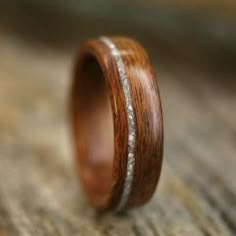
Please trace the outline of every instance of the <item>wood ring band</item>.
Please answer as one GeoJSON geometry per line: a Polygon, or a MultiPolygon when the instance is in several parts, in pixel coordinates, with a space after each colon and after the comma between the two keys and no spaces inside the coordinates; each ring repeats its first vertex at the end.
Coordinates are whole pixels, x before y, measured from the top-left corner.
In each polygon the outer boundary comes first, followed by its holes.
{"type": "Polygon", "coordinates": [[[160,176],[163,152],[163,121],[161,104],[158,86],[146,52],[138,43],[131,39],[123,37],[103,37],[84,43],[79,51],[75,67],[71,93],[71,119],[78,170],[82,185],[91,203],[95,208],[104,210],[111,209],[126,209],[142,205],[150,199],[154,192],[160,176]]]}

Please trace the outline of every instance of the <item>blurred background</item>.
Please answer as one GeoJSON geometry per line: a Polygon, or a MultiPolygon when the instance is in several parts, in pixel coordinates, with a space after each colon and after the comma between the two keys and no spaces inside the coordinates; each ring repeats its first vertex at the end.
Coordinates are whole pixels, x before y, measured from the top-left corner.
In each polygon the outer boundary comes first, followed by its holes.
{"type": "Polygon", "coordinates": [[[236,129],[236,2],[232,0],[179,0],[160,1],[148,0],[57,0],[53,1],[39,0],[0,0],[0,235],[156,235],[236,235],[236,176],[235,171],[236,129]],[[89,207],[79,186],[73,165],[73,153],[68,125],[68,94],[74,57],[82,41],[101,35],[124,35],[132,37],[141,42],[146,49],[156,70],[161,92],[164,112],[165,138],[165,149],[163,173],[158,191],[151,203],[145,207],[122,215],[99,215],[89,207]]]}

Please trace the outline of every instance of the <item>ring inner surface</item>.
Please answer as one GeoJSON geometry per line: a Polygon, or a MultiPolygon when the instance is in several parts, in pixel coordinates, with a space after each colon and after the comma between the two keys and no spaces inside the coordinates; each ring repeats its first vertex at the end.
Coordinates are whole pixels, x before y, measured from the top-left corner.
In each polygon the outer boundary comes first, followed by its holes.
{"type": "Polygon", "coordinates": [[[107,83],[100,66],[94,56],[90,55],[86,55],[83,59],[76,73],[74,110],[75,118],[74,122],[76,138],[76,148],[80,178],[91,203],[97,208],[104,208],[107,203],[112,184],[112,174],[114,150],[114,142],[113,119],[107,83]]]}

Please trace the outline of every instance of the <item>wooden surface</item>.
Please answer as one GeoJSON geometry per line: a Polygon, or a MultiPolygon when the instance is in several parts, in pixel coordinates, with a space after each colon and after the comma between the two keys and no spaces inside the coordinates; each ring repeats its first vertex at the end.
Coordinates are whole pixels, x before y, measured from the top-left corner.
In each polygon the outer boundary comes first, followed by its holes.
{"type": "Polygon", "coordinates": [[[126,235],[182,235],[236,235],[236,187],[235,158],[236,146],[235,142],[236,118],[235,99],[236,95],[235,72],[217,67],[196,67],[175,57],[165,58],[156,53],[154,60],[159,77],[164,112],[165,130],[165,142],[164,165],[159,187],[153,199],[147,206],[119,215],[111,214],[99,215],[88,205],[78,183],[73,164],[73,156],[67,123],[67,96],[74,50],[60,50],[60,47],[52,48],[52,44],[46,45],[4,30],[0,35],[0,236],[17,235],[126,235]]]}

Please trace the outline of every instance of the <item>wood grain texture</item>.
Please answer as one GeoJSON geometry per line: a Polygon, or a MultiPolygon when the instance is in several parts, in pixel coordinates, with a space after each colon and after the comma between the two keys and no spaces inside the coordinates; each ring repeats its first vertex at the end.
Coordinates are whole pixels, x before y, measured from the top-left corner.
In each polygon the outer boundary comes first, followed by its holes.
{"type": "MultiPolygon", "coordinates": [[[[220,67],[209,67],[207,62],[203,68],[180,60],[178,56],[160,57],[158,48],[153,46],[151,51],[157,71],[162,94],[165,122],[165,155],[160,186],[152,201],[144,207],[121,214],[99,214],[90,207],[78,183],[74,163],[68,124],[67,111],[71,69],[76,44],[73,49],[63,50],[59,47],[52,48],[52,44],[40,44],[11,32],[0,32],[0,176],[0,236],[78,235],[87,236],[93,235],[138,236],[142,235],[153,236],[187,236],[191,235],[204,236],[234,236],[236,231],[236,209],[235,154],[236,150],[235,141],[236,124],[235,95],[236,88],[235,79],[235,71],[222,71],[220,67]]],[[[197,48],[198,53],[204,58],[208,56],[204,49],[197,48]]],[[[146,40],[148,46],[155,42],[146,40]]],[[[195,51],[185,50],[189,55],[195,51]]]]}
{"type": "Polygon", "coordinates": [[[143,48],[136,42],[127,38],[113,38],[113,40],[122,53],[122,57],[131,87],[131,92],[133,100],[133,105],[135,112],[137,135],[135,157],[135,167],[133,184],[130,197],[128,203],[128,207],[132,207],[139,206],[147,202],[153,194],[160,176],[163,153],[163,121],[161,103],[157,81],[157,79],[154,73],[147,55],[143,48]]]}
{"type": "MultiPolygon", "coordinates": [[[[72,103],[72,127],[75,139],[77,157],[79,166],[80,178],[83,180],[85,189],[93,206],[100,209],[107,209],[116,208],[121,198],[127,171],[128,149],[128,124],[127,117],[128,115],[125,102],[125,98],[117,65],[114,57],[109,49],[105,44],[98,40],[93,40],[86,43],[81,47],[75,68],[75,74],[73,78],[71,105],[72,103]],[[90,116],[96,117],[96,113],[87,112],[87,109],[98,111],[104,108],[99,108],[97,101],[102,97],[103,107],[106,103],[106,98],[101,95],[102,88],[99,84],[105,84],[107,80],[108,85],[113,115],[114,133],[114,151],[107,153],[110,148],[111,143],[107,142],[103,147],[98,147],[97,143],[101,138],[105,139],[109,132],[109,127],[106,118],[103,121],[105,129],[99,132],[105,133],[103,137],[100,137],[92,123],[99,127],[98,121],[90,120],[90,116]],[[103,75],[97,85],[95,79],[100,74],[96,71],[91,79],[89,75],[94,69],[91,63],[91,57],[96,59],[102,69],[103,75]],[[91,165],[87,167],[89,160],[101,159],[96,152],[101,152],[103,156],[110,155],[110,159],[102,156],[104,168],[100,168],[104,178],[99,179],[100,174],[96,171],[95,167],[102,164],[98,161],[90,161],[91,165]],[[84,171],[84,168],[89,168],[90,180],[87,181],[84,176],[89,171],[84,171]],[[84,127],[92,128],[90,135],[86,140],[86,136],[89,130],[83,131],[84,127]],[[86,66],[88,66],[88,72],[84,72],[86,66]],[[90,141],[94,135],[94,143],[90,141]],[[103,151],[96,150],[96,148],[103,149],[103,151]],[[113,167],[111,160],[114,160],[113,167]],[[95,101],[92,100],[94,95],[95,101]],[[86,166],[82,163],[86,162],[86,166]],[[107,176],[104,172],[108,172],[107,176]],[[110,169],[113,169],[112,174],[110,169]]],[[[147,55],[144,50],[138,43],[131,39],[123,37],[111,37],[111,39],[120,51],[129,83],[131,94],[131,100],[135,116],[135,125],[136,133],[134,154],[135,158],[134,169],[134,175],[131,190],[125,208],[139,206],[147,202],[153,194],[160,176],[163,152],[163,123],[161,103],[160,99],[158,86],[147,55]]]]}
{"type": "MultiPolygon", "coordinates": [[[[105,199],[105,203],[102,203],[102,206],[93,200],[94,196],[90,194],[91,202],[94,206],[98,208],[111,207],[117,205],[121,195],[125,179],[126,173],[126,169],[125,162],[127,162],[127,139],[128,133],[126,116],[126,112],[124,102],[125,100],[120,81],[117,68],[114,60],[112,60],[109,50],[103,43],[95,40],[83,46],[78,59],[78,65],[81,64],[81,60],[88,55],[92,55],[98,60],[101,67],[106,76],[108,87],[109,85],[109,90],[114,122],[114,137],[115,141],[114,150],[114,157],[110,157],[114,160],[112,176],[112,193],[109,197],[110,204],[107,203],[108,199],[105,199]],[[105,53],[106,57],[103,57],[105,53]]],[[[75,76],[75,82],[80,84],[80,80],[75,76]]],[[[78,95],[77,89],[74,91],[75,97],[77,93],[78,95]]],[[[72,109],[75,110],[75,105],[72,104],[72,109]]],[[[75,68],[79,71],[80,70],[79,66],[75,68]]],[[[76,98],[72,98],[72,101],[76,101],[76,98]]],[[[77,120],[76,125],[81,124],[77,120]]],[[[75,135],[79,135],[77,130],[75,135]]],[[[72,87],[76,88],[77,84],[72,87]]],[[[97,191],[100,191],[99,186],[97,191]]]]}

